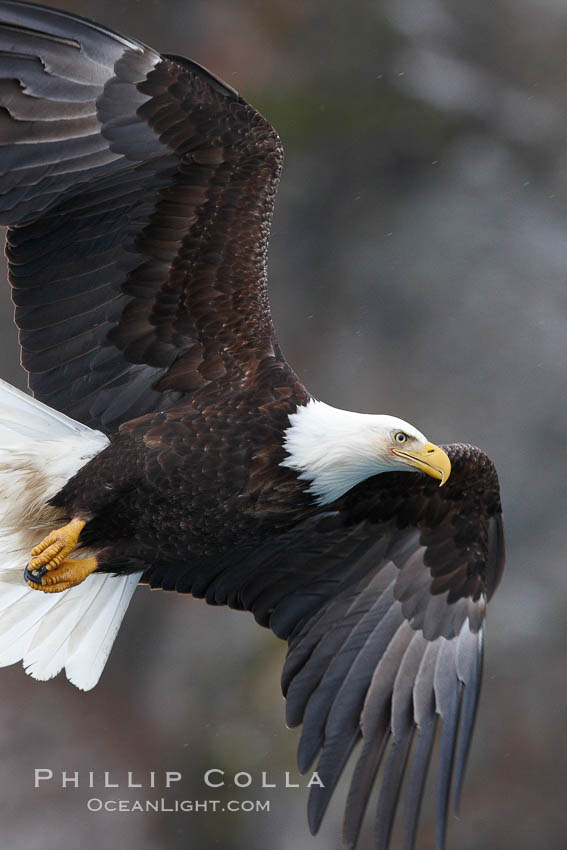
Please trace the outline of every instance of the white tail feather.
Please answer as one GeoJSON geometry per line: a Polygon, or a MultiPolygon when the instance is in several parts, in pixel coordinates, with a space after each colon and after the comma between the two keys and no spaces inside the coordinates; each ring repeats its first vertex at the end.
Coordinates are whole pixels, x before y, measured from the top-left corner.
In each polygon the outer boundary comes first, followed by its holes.
{"type": "MultiPolygon", "coordinates": [[[[0,380],[0,667],[22,660],[27,672],[37,679],[47,680],[65,668],[69,680],[84,691],[94,687],[100,677],[120,625],[141,573],[118,577],[106,574],[92,574],[82,583],[59,594],[46,594],[28,587],[22,576],[30,551],[48,532],[67,521],[61,510],[46,504],[81,467],[109,444],[106,436],[85,426],[50,408],[0,380]]],[[[81,557],[90,555],[89,550],[81,550],[81,557]]]]}

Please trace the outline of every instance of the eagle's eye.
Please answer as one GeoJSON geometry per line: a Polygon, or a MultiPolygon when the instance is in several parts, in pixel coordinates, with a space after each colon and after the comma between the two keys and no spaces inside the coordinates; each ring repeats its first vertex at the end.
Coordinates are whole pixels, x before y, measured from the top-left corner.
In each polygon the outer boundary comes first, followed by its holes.
{"type": "Polygon", "coordinates": [[[394,440],[399,444],[403,444],[407,441],[408,437],[407,436],[404,432],[399,431],[394,433],[394,440]]]}

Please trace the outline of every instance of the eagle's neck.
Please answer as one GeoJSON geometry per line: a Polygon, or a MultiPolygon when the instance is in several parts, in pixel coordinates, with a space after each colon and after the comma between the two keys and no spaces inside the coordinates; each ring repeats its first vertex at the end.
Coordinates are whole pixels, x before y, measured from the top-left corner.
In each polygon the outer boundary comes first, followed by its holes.
{"type": "Polygon", "coordinates": [[[280,464],[298,471],[300,479],[310,481],[309,491],[320,505],[328,504],[341,496],[354,486],[370,476],[395,469],[397,465],[394,459],[386,452],[384,435],[401,425],[412,428],[400,420],[391,416],[363,414],[337,409],[326,404],[312,399],[304,406],[300,406],[295,413],[289,416],[290,426],[285,430],[284,447],[289,456],[280,464]]]}

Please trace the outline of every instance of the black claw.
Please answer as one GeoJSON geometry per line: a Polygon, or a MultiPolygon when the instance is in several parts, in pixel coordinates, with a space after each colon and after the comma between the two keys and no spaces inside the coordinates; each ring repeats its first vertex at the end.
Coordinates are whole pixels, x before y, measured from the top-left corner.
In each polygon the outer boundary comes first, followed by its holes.
{"type": "Polygon", "coordinates": [[[46,566],[41,567],[36,570],[30,570],[29,565],[27,565],[24,571],[24,578],[26,582],[31,581],[36,584],[41,585],[41,579],[48,571],[46,566]]]}

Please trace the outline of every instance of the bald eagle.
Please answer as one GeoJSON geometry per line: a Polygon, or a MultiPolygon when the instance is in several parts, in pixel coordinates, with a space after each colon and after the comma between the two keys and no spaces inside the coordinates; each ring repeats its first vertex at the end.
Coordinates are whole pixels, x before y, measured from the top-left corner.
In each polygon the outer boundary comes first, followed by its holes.
{"type": "Polygon", "coordinates": [[[406,764],[409,774],[405,806],[405,848],[414,848],[422,795],[438,721],[442,719],[437,802],[437,848],[444,848],[450,790],[459,798],[476,711],[481,677],[485,608],[503,573],[504,549],[498,481],[494,465],[480,449],[460,444],[438,448],[413,426],[395,417],[340,411],[312,397],[282,355],[269,312],[265,253],[283,154],[279,138],[269,123],[228,85],[189,59],[166,55],[73,15],[14,0],[0,0],[0,222],[8,226],[7,255],[22,356],[33,398],[3,383],[0,392],[0,542],[0,665],[22,660],[29,674],[44,680],[63,670],[78,688],[89,689],[98,681],[132,593],[139,582],[247,611],[289,644],[282,680],[289,726],[302,725],[298,767],[305,772],[316,760],[321,783],[310,789],[309,824],[315,834],[338,779],[358,743],[344,824],[344,845],[354,849],[378,768],[385,763],[378,804],[376,847],[387,849],[406,764]]]}

